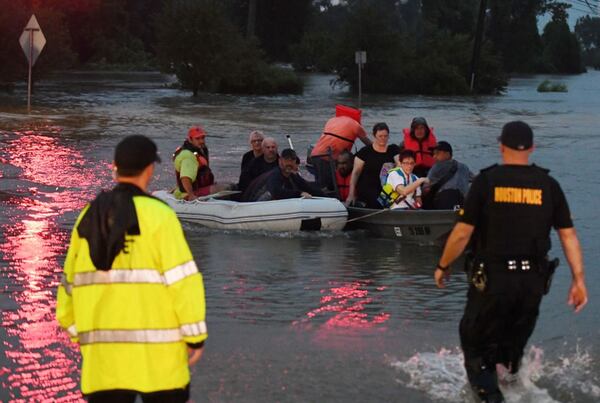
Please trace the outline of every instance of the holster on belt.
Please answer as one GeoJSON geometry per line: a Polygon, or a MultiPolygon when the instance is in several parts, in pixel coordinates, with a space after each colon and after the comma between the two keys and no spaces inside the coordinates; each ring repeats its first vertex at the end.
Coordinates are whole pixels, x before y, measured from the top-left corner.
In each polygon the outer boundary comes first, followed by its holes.
{"type": "Polygon", "coordinates": [[[487,284],[487,277],[485,267],[485,263],[480,259],[476,258],[472,252],[470,252],[465,255],[465,270],[469,283],[473,285],[478,291],[482,293],[485,291],[487,284]]]}
{"type": "Polygon", "coordinates": [[[560,262],[559,258],[555,258],[551,260],[547,259],[542,260],[542,272],[545,277],[544,295],[548,294],[549,290],[550,290],[554,273],[560,262]]]}

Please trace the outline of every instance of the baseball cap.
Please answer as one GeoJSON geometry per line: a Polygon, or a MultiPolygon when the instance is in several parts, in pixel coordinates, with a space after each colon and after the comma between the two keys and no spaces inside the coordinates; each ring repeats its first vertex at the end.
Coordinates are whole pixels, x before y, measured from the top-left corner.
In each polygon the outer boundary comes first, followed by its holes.
{"type": "Polygon", "coordinates": [[[529,125],[521,121],[513,121],[504,125],[502,131],[501,136],[497,139],[505,146],[515,150],[521,151],[530,149],[533,145],[533,132],[529,125]]]}
{"type": "Polygon", "coordinates": [[[282,151],[280,156],[281,156],[282,159],[291,160],[295,160],[299,157],[297,157],[297,154],[293,149],[287,148],[282,151]]]}
{"type": "Polygon", "coordinates": [[[192,126],[188,131],[188,139],[202,138],[207,136],[205,135],[207,135],[205,130],[200,126],[192,126]]]}
{"type": "Polygon", "coordinates": [[[450,153],[451,155],[453,152],[452,146],[447,142],[445,141],[439,141],[435,147],[434,146],[433,150],[445,151],[450,153]]]}
{"type": "Polygon", "coordinates": [[[158,154],[156,145],[152,140],[145,136],[141,135],[132,135],[126,137],[118,143],[115,150],[114,159],[115,166],[120,169],[133,171],[142,170],[152,163],[155,162],[161,162],[160,156],[158,154]]]}

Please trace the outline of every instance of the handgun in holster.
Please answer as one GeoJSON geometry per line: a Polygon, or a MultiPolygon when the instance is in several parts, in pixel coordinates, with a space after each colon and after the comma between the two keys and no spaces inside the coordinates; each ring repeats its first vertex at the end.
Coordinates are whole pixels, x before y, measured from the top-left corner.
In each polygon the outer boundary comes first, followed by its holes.
{"type": "Polygon", "coordinates": [[[548,294],[549,290],[550,290],[554,273],[560,262],[559,258],[555,258],[551,260],[547,259],[544,261],[545,267],[545,273],[546,279],[544,291],[544,295],[548,294]]]}
{"type": "Polygon", "coordinates": [[[465,272],[466,272],[468,281],[480,292],[484,292],[486,288],[487,282],[487,276],[485,270],[485,266],[484,262],[479,259],[476,259],[474,254],[470,252],[465,255],[465,272]]]}

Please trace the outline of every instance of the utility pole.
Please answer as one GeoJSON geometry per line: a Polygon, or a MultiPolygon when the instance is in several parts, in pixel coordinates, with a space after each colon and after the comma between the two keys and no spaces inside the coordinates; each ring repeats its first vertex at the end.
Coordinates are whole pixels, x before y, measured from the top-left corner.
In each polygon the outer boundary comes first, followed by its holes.
{"type": "Polygon", "coordinates": [[[482,42],[485,22],[486,6],[486,0],[481,0],[480,5],[478,19],[474,41],[470,72],[470,88],[473,92],[478,62],[480,57],[481,46],[482,42]]]}
{"type": "Polygon", "coordinates": [[[247,38],[250,38],[255,35],[256,15],[257,4],[257,0],[249,0],[248,13],[247,29],[247,33],[246,34],[247,38]]]}
{"type": "Polygon", "coordinates": [[[367,60],[366,57],[366,51],[356,51],[355,54],[355,63],[357,64],[358,68],[358,108],[361,108],[362,98],[362,71],[363,67],[367,60]]]}

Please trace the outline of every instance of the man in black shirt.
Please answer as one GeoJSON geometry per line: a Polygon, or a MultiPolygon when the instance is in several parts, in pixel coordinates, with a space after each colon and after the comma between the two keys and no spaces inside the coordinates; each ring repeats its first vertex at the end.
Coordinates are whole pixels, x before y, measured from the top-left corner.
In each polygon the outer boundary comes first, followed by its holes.
{"type": "Polygon", "coordinates": [[[241,172],[238,185],[238,189],[244,192],[252,181],[264,173],[269,171],[278,166],[278,153],[277,144],[274,138],[270,137],[265,137],[262,142],[262,147],[263,153],[261,157],[257,157],[248,165],[246,169],[241,172]]]}
{"type": "Polygon", "coordinates": [[[579,312],[587,302],[582,253],[570,215],[568,204],[559,184],[545,169],[529,164],[529,157],[533,150],[533,134],[531,128],[522,121],[506,123],[499,138],[503,164],[484,169],[473,181],[458,222],[450,235],[435,272],[436,285],[441,288],[445,287],[444,280],[448,275],[450,264],[460,255],[471,239],[472,256],[467,259],[469,286],[465,310],[460,325],[460,336],[468,379],[475,393],[485,402],[504,402],[499,386],[495,364],[502,364],[512,375],[517,373],[526,343],[534,329],[542,297],[547,291],[557,261],[549,262],[547,255],[550,249],[549,233],[552,227],[556,229],[573,276],[567,302],[579,312]]]}
{"type": "Polygon", "coordinates": [[[286,199],[302,197],[324,196],[323,192],[316,186],[311,184],[306,181],[297,173],[298,169],[298,158],[296,152],[291,149],[284,149],[278,162],[278,167],[268,172],[261,175],[252,182],[242,196],[242,201],[262,201],[286,199]]]}

